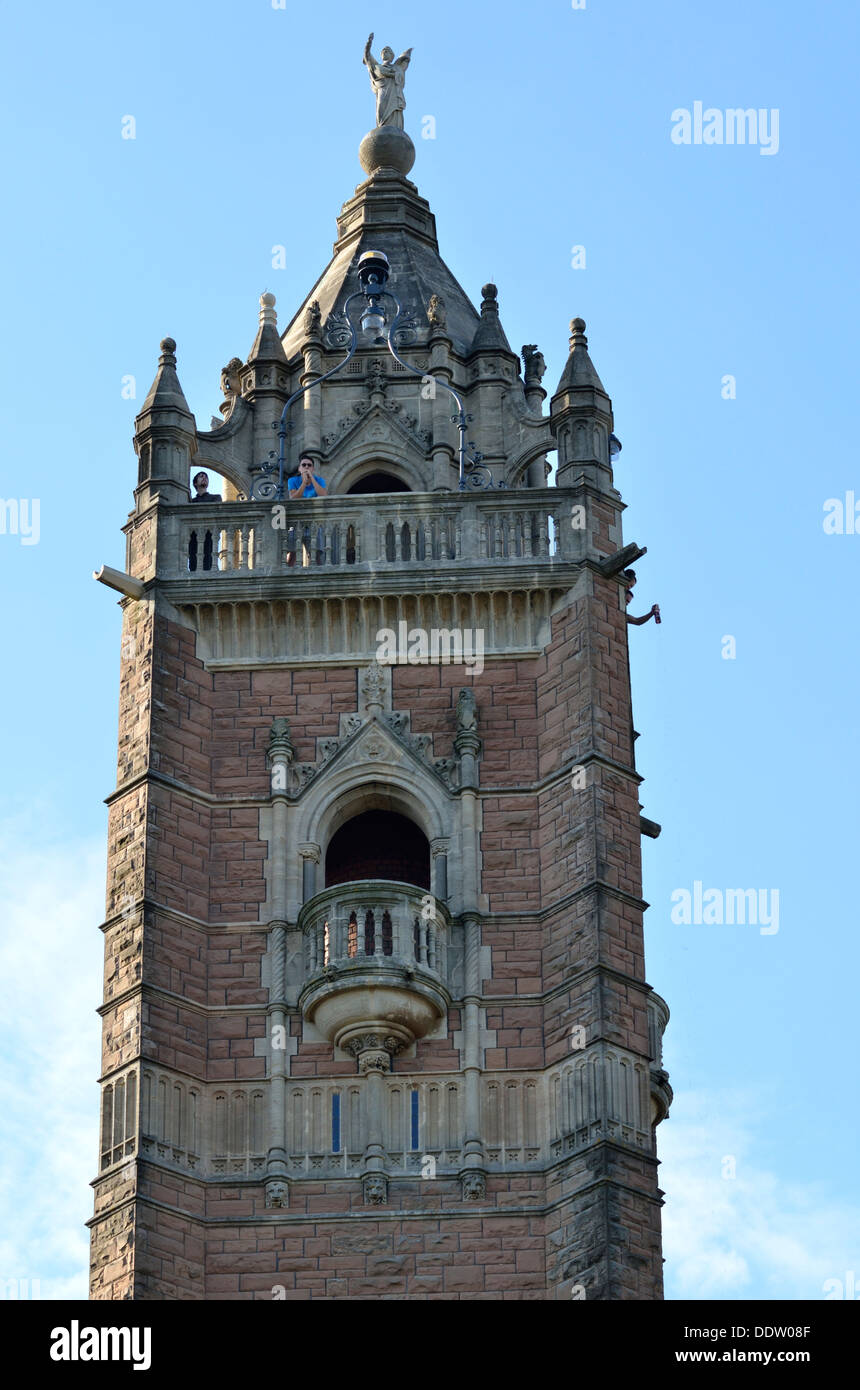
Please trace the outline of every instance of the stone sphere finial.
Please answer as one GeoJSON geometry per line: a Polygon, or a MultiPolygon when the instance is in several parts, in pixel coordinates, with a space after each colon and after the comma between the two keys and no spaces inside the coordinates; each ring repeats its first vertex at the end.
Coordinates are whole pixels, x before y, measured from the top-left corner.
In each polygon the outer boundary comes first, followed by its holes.
{"type": "Polygon", "coordinates": [[[176,350],[176,341],[169,337],[167,337],[160,341],[160,349],[162,353],[169,354],[174,354],[176,350]]]}
{"type": "Polygon", "coordinates": [[[365,172],[370,175],[382,170],[391,171],[405,177],[411,170],[415,162],[416,154],[412,140],[406,132],[390,124],[377,127],[366,135],[361,142],[359,149],[359,160],[365,172]]]}
{"type": "Polygon", "coordinates": [[[271,308],[275,306],[276,302],[276,296],[272,293],[267,291],[260,295],[260,301],[262,306],[271,308]]]}
{"type": "Polygon", "coordinates": [[[571,334],[569,344],[571,350],[578,346],[587,348],[587,339],[585,335],[586,324],[585,320],[580,317],[575,317],[570,322],[570,326],[571,334]]]}
{"type": "Polygon", "coordinates": [[[482,295],[485,300],[494,301],[497,299],[498,294],[498,290],[496,285],[491,282],[482,287],[482,295]]]}

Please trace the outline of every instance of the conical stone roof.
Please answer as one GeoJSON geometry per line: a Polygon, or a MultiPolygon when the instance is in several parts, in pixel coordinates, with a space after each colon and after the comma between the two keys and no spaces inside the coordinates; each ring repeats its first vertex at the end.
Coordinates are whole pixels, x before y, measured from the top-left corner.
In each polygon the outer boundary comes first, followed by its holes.
{"type": "MultiPolygon", "coordinates": [[[[447,333],[457,354],[468,355],[482,318],[440,255],[434,217],[427,202],[407,178],[391,168],[376,171],[344,205],[338,220],[338,235],[332,259],[284,332],[282,341],[288,359],[296,355],[305,337],[305,313],[314,300],[319,302],[324,344],[331,348],[348,345],[348,333],[342,311],[349,295],[359,289],[356,267],[359,256],[368,249],[382,250],[392,266],[389,286],[405,310],[401,323],[403,334],[398,336],[398,347],[427,340],[430,330],[426,309],[432,294],[443,299],[447,333]]],[[[356,305],[352,309],[353,321],[357,321],[356,305]]]]}

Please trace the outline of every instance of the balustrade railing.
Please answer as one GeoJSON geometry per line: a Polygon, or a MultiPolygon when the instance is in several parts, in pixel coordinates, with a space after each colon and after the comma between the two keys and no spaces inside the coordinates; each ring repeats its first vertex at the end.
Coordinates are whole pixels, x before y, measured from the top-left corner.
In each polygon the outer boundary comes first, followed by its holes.
{"type": "Polygon", "coordinates": [[[568,492],[549,489],[539,495],[526,490],[493,494],[395,494],[304,499],[275,505],[254,502],[210,503],[166,510],[161,523],[168,531],[158,546],[160,578],[215,576],[222,574],[293,574],[297,579],[312,572],[347,570],[353,566],[373,570],[395,567],[399,569],[521,561],[541,563],[579,559],[584,553],[586,533],[571,510],[582,505],[568,492]]]}
{"type": "Polygon", "coordinates": [[[371,880],[332,887],[317,895],[302,907],[298,924],[304,935],[306,973],[309,978],[331,967],[405,965],[430,972],[444,979],[447,971],[447,946],[450,920],[446,908],[426,891],[408,884],[371,880]]]}

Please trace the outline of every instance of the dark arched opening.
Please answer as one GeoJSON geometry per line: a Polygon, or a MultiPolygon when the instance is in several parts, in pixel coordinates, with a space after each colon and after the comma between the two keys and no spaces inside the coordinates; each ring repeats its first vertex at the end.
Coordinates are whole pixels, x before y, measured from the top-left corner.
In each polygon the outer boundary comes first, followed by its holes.
{"type": "Polygon", "coordinates": [[[331,839],[326,853],[325,868],[326,888],[341,883],[377,879],[401,881],[430,891],[430,851],[428,839],[415,824],[400,814],[379,810],[371,810],[360,814],[344,824],[331,839]]]}
{"type": "Polygon", "coordinates": [[[411,491],[407,484],[400,479],[384,472],[376,471],[365,475],[347,489],[348,494],[380,494],[411,491]]]}

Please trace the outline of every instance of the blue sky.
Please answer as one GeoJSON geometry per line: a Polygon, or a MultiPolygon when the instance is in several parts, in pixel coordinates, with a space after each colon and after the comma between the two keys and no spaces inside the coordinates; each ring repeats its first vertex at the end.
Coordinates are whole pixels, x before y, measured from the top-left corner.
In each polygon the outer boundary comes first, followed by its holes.
{"type": "Polygon", "coordinates": [[[860,488],[851,412],[856,395],[857,8],[846,2],[595,0],[418,5],[333,3],[150,3],[17,6],[6,11],[0,63],[4,153],[0,497],[41,499],[38,545],[0,533],[5,678],[1,690],[0,880],[8,909],[1,948],[7,1149],[0,1173],[0,1276],[39,1278],[43,1296],[85,1293],[89,1181],[95,1173],[100,969],[106,795],[114,784],[120,624],[111,594],[89,578],[101,562],[120,566],[135,476],[132,421],[153,376],[161,336],[177,338],[180,379],[201,428],[218,408],[220,367],[251,348],[261,290],[274,291],[283,325],[328,261],[338,209],[361,179],[356,147],[374,116],[361,54],[368,30],[398,51],[413,45],[405,120],[419,150],[413,177],[435,211],[443,256],[474,300],[492,278],[510,343],[539,343],[551,388],[564,366],[569,317],[582,314],[624,447],[615,476],[627,505],[624,534],[649,548],[638,568],[636,612],[659,600],[665,621],[630,632],[644,812],[665,827],[658,842],[644,841],[648,978],[672,1007],[665,1053],[677,1100],[662,1131],[668,1297],[821,1299],[823,1281],[860,1269],[860,1207],[853,1179],[856,1152],[857,536],[824,534],[824,502],[860,488]],[[779,929],[673,924],[670,894],[694,884],[779,891],[779,929]],[[672,143],[672,111],[704,107],[779,110],[779,148],[672,143]],[[436,117],[436,140],[420,140],[422,116],[436,117]],[[275,244],[288,247],[287,269],[271,268],[275,244]],[[124,376],[136,377],[137,401],[122,398],[124,376]],[[585,269],[571,268],[571,247],[585,246],[585,269]],[[125,115],[135,116],[136,139],[120,138],[125,115]],[[736,1156],[736,1178],[720,1176],[725,1155],[736,1156]],[[722,658],[724,636],[736,638],[735,659],[722,658]],[[722,379],[731,374],[737,398],[723,399],[722,379]]]}

